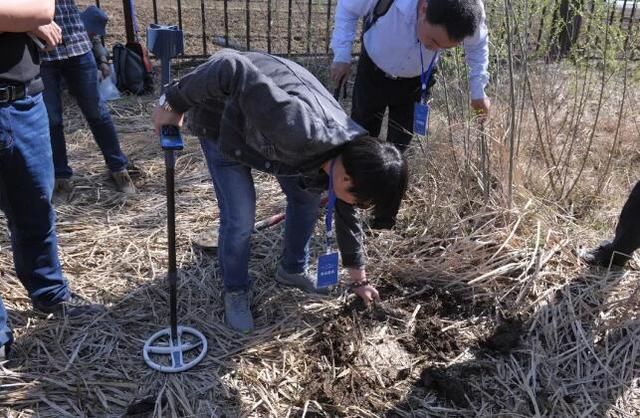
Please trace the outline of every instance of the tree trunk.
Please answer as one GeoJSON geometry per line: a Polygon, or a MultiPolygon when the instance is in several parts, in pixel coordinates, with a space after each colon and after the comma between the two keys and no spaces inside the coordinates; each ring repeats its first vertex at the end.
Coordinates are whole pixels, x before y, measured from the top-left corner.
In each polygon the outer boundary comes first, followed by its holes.
{"type": "Polygon", "coordinates": [[[584,0],[561,0],[558,10],[554,17],[552,28],[553,40],[550,46],[549,57],[553,60],[557,60],[566,57],[577,40],[579,34],[582,21],[582,14],[584,0]]]}

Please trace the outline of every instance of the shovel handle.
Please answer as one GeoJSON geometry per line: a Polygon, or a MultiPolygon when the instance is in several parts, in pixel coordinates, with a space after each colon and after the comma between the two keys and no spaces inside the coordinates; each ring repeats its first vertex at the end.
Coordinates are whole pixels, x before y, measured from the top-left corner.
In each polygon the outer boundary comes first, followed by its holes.
{"type": "MultiPolygon", "coordinates": [[[[282,222],[285,218],[285,213],[284,212],[276,214],[261,220],[255,223],[253,231],[255,232],[263,230],[274,226],[282,222]]],[[[322,207],[326,206],[328,200],[326,196],[323,196],[320,202],[320,206],[322,207]]]]}

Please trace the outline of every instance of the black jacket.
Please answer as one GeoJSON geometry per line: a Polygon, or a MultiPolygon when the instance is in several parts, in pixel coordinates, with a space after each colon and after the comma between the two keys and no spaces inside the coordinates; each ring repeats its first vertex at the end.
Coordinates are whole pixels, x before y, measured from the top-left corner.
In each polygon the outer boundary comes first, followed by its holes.
{"type": "MultiPolygon", "coordinates": [[[[217,141],[220,152],[229,158],[238,161],[258,170],[277,175],[302,175],[306,177],[317,175],[323,163],[338,155],[341,145],[368,133],[349,118],[340,105],[319,81],[303,67],[289,60],[258,52],[241,52],[227,49],[214,54],[211,59],[172,85],[167,91],[167,101],[177,113],[188,112],[189,126],[193,134],[206,139],[217,141]]],[[[336,233],[344,265],[348,267],[362,267],[364,263],[362,247],[362,232],[354,208],[340,200],[336,207],[336,233]]]]}

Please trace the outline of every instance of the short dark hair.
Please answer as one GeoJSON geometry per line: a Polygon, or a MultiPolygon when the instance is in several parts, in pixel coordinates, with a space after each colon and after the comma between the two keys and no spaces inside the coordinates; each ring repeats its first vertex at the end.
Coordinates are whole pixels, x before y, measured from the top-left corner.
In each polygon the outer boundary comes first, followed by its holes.
{"type": "Polygon", "coordinates": [[[384,220],[393,224],[408,185],[408,168],[406,158],[392,143],[368,136],[361,136],[349,142],[343,146],[341,155],[342,161],[346,174],[350,176],[353,184],[350,190],[359,203],[367,203],[373,205],[374,218],[384,220]]]}
{"type": "Polygon", "coordinates": [[[431,24],[444,26],[449,38],[454,41],[460,42],[466,37],[471,36],[476,32],[481,23],[483,16],[483,8],[480,0],[424,0],[427,4],[426,14],[425,18],[431,24]]]}

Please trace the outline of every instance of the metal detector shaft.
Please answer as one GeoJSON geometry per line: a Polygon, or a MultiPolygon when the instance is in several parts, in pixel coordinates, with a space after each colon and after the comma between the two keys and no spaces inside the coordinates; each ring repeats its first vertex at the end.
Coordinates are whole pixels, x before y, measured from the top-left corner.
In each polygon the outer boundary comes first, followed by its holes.
{"type": "MultiPolygon", "coordinates": [[[[182,372],[191,368],[200,362],[204,358],[208,346],[207,341],[203,334],[194,328],[178,325],[177,314],[177,283],[178,279],[176,253],[175,175],[175,151],[183,149],[184,144],[178,126],[165,125],[160,128],[160,144],[164,151],[165,156],[167,211],[168,259],[169,259],[168,276],[170,295],[170,328],[162,329],[151,336],[145,343],[143,350],[143,356],[146,363],[155,370],[170,373],[182,372]],[[191,352],[200,351],[194,356],[186,357],[184,353],[191,352]],[[165,360],[169,355],[169,363],[165,360]]],[[[150,49],[161,61],[162,67],[162,88],[163,94],[170,79],[170,59],[183,52],[183,32],[175,26],[151,25],[147,33],[147,41],[150,49]]]]}
{"type": "Polygon", "coordinates": [[[170,315],[171,337],[176,343],[178,338],[177,325],[177,272],[176,249],[175,212],[175,183],[174,179],[175,175],[175,157],[174,150],[165,150],[166,187],[167,201],[167,219],[168,249],[168,257],[169,261],[168,272],[168,277],[170,289],[170,315]]]}

